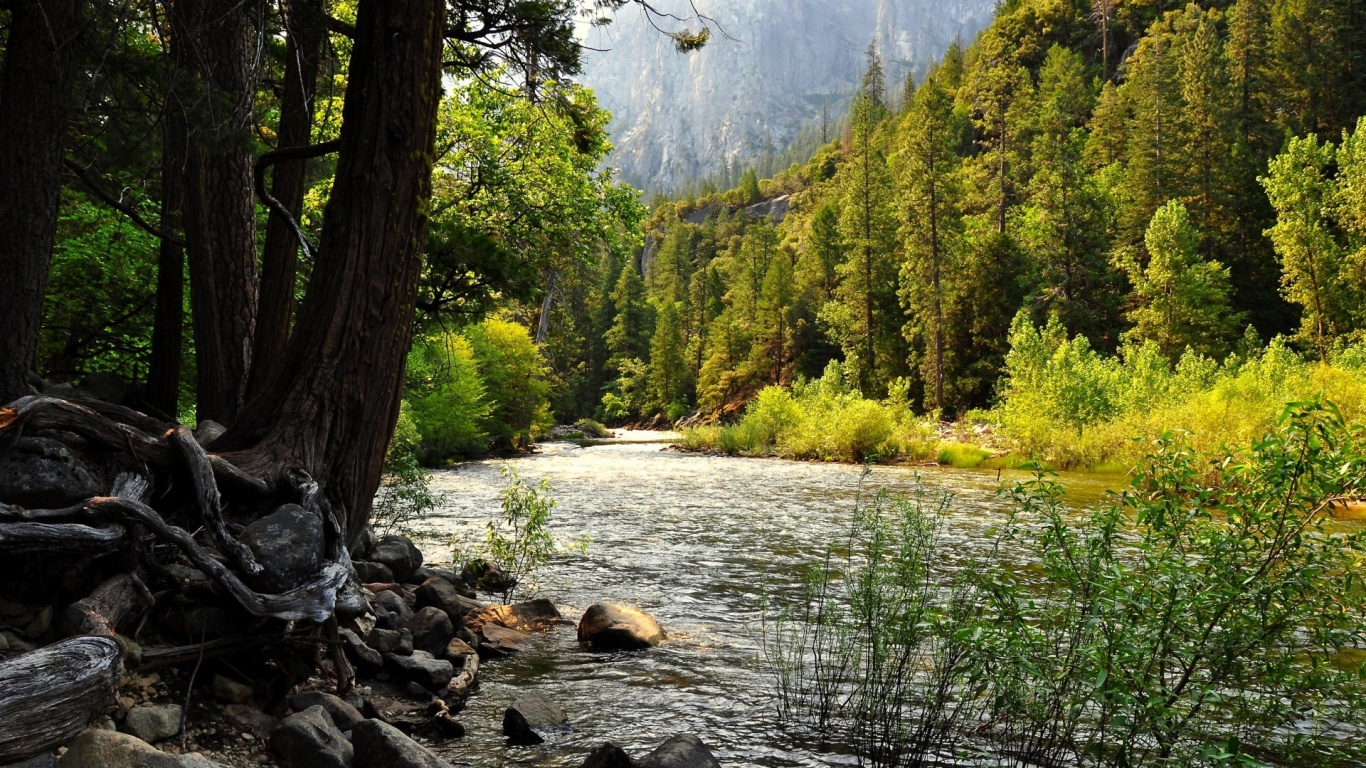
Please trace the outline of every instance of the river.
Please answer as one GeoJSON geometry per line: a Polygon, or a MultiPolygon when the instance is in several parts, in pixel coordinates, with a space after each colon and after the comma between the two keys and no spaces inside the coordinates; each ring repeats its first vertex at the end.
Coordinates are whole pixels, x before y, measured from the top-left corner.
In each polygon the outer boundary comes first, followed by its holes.
{"type": "MultiPolygon", "coordinates": [[[[442,509],[424,524],[435,537],[423,546],[430,560],[450,560],[448,540],[481,538],[487,521],[498,514],[505,464],[531,483],[548,478],[558,503],[550,525],[557,540],[591,539],[586,552],[559,558],[540,574],[538,595],[552,599],[566,618],[574,622],[591,603],[602,601],[635,604],[658,618],[670,638],[659,648],[639,653],[597,654],[581,651],[570,625],[537,639],[514,657],[491,661],[481,668],[480,687],[460,717],[469,734],[444,745],[440,752],[458,766],[578,766],[593,746],[611,739],[639,758],[672,734],[690,732],[701,736],[726,767],[851,765],[854,759],[801,743],[776,725],[770,679],[761,661],[761,594],[793,591],[803,570],[817,559],[826,543],[846,534],[857,495],[880,488],[910,492],[919,483],[955,494],[942,543],[959,557],[987,551],[990,528],[1004,517],[995,490],[1025,473],[879,466],[865,480],[859,467],[685,454],[653,442],[627,442],[585,447],[556,442],[525,458],[476,462],[434,473],[434,487],[447,495],[442,509]],[[508,746],[501,734],[502,713],[521,691],[539,690],[564,707],[573,727],[567,736],[537,747],[508,746]]],[[[1122,477],[1075,475],[1066,479],[1070,499],[1079,506],[1095,503],[1122,477]]]]}

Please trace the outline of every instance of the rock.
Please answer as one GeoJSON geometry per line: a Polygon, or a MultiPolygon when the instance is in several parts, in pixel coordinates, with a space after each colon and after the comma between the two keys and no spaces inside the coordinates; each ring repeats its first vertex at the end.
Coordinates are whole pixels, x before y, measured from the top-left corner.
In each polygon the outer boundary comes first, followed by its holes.
{"type": "Polygon", "coordinates": [[[394,575],[388,566],[377,562],[357,560],[351,562],[357,575],[362,584],[383,583],[390,583],[395,581],[394,575]]]}
{"type": "Polygon", "coordinates": [[[381,609],[388,615],[388,619],[393,625],[390,629],[398,629],[406,625],[413,615],[413,610],[403,598],[402,596],[391,590],[384,590],[375,594],[374,602],[377,608],[381,609]]]}
{"type": "Polygon", "coordinates": [[[578,626],[578,638],[580,642],[594,650],[636,650],[655,646],[666,637],[655,619],[637,608],[624,605],[599,603],[592,606],[585,612],[578,626]]]}
{"type": "Polygon", "coordinates": [[[551,601],[544,598],[511,605],[494,605],[488,607],[475,616],[466,619],[466,624],[475,629],[487,623],[496,624],[525,633],[547,630],[564,621],[560,613],[551,601]]]}
{"type": "Polygon", "coordinates": [[[568,729],[568,718],[562,709],[542,693],[532,691],[522,695],[506,710],[502,725],[504,734],[515,743],[524,744],[536,744],[543,743],[548,735],[568,729]]]}
{"type": "Polygon", "coordinates": [[[54,612],[51,605],[44,607],[34,615],[33,619],[26,625],[23,631],[28,638],[36,640],[46,634],[52,624],[54,612]]]}
{"type": "Polygon", "coordinates": [[[210,761],[199,755],[176,755],[165,753],[131,735],[92,727],[72,741],[58,762],[59,768],[227,768],[221,764],[210,761]]]}
{"type": "Polygon", "coordinates": [[[516,579],[506,573],[497,564],[482,560],[476,560],[465,565],[461,573],[461,579],[476,589],[492,593],[506,592],[516,585],[516,579]]]}
{"type": "Polygon", "coordinates": [[[104,493],[104,484],[93,466],[60,442],[48,438],[27,436],[18,438],[8,451],[0,452],[0,501],[29,508],[58,508],[65,507],[104,493]]]}
{"type": "Polygon", "coordinates": [[[423,560],[420,550],[406,537],[391,535],[380,538],[368,555],[368,559],[383,564],[390,569],[398,581],[406,580],[417,568],[421,567],[423,560]]]}
{"type": "Polygon", "coordinates": [[[252,706],[243,704],[229,704],[224,709],[225,715],[234,725],[249,732],[258,738],[267,739],[279,724],[279,720],[252,706]]]}
{"type": "Polygon", "coordinates": [[[314,706],[284,719],[270,735],[269,747],[284,768],[349,768],[354,758],[354,748],[341,733],[323,706],[314,706]]]}
{"type": "Polygon", "coordinates": [[[515,651],[529,639],[529,635],[495,624],[487,624],[479,631],[485,641],[480,645],[481,649],[491,652],[495,655],[504,655],[515,651]]]}
{"type": "Polygon", "coordinates": [[[19,762],[6,765],[2,768],[57,768],[58,764],[57,758],[52,753],[44,753],[19,762]]]}
{"type": "Polygon", "coordinates": [[[682,734],[673,737],[663,743],[655,750],[638,762],[639,768],[720,768],[720,764],[705,744],[696,736],[689,734],[682,734]]]}
{"type": "Polygon", "coordinates": [[[429,606],[419,610],[406,622],[406,627],[412,634],[414,648],[424,650],[434,655],[442,653],[454,634],[454,628],[450,619],[446,612],[438,608],[429,606]]]}
{"type": "Polygon", "coordinates": [[[428,566],[424,566],[415,570],[411,577],[420,580],[419,584],[431,578],[439,578],[450,583],[468,597],[475,596],[458,574],[451,570],[428,566]]]}
{"type": "Polygon", "coordinates": [[[212,420],[199,421],[193,433],[194,439],[202,446],[207,446],[227,431],[225,426],[212,420]]]}
{"type": "Polygon", "coordinates": [[[244,704],[251,700],[254,694],[252,686],[237,682],[220,674],[214,674],[211,683],[211,688],[214,696],[225,703],[236,704],[244,704]]]}
{"type": "Polygon", "coordinates": [[[455,674],[452,663],[444,659],[437,659],[427,651],[413,651],[412,656],[403,656],[391,653],[385,655],[386,666],[404,679],[423,685],[429,691],[439,690],[445,686],[455,674]]]}
{"type": "Polygon", "coordinates": [[[604,742],[592,751],[580,768],[635,768],[635,764],[627,753],[619,746],[611,742],[604,742]]]}
{"type": "Polygon", "coordinates": [[[334,613],[337,619],[344,622],[370,613],[370,606],[366,592],[354,572],[348,574],[346,579],[337,595],[334,609],[334,613]]]}
{"type": "Polygon", "coordinates": [[[129,710],[124,719],[124,728],[126,732],[148,743],[152,743],[173,737],[180,732],[183,709],[178,705],[161,705],[157,706],[140,706],[129,710]]]}
{"type": "Polygon", "coordinates": [[[406,656],[412,653],[414,649],[413,637],[408,629],[396,630],[374,629],[366,639],[366,644],[382,655],[395,654],[406,656]]]}
{"type": "Polygon", "coordinates": [[[433,607],[440,608],[453,618],[462,617],[473,611],[483,611],[486,607],[481,603],[466,596],[452,583],[440,577],[430,577],[415,590],[418,607],[433,607]]]}
{"type": "Polygon", "coordinates": [[[301,712],[315,706],[321,706],[329,715],[339,730],[344,731],[350,731],[365,718],[357,708],[337,696],[320,691],[310,691],[297,694],[289,699],[289,706],[296,711],[301,712]]]}
{"type": "Polygon", "coordinates": [[[458,638],[452,638],[448,644],[444,652],[445,657],[454,663],[468,655],[477,654],[477,651],[465,641],[458,638]]]}
{"type": "Polygon", "coordinates": [[[340,634],[344,651],[348,659],[363,673],[370,674],[382,668],[383,662],[383,657],[381,653],[367,645],[356,633],[348,629],[341,629],[340,634]]]}
{"type": "Polygon", "coordinates": [[[25,653],[35,650],[35,646],[23,639],[13,632],[6,631],[0,633],[0,637],[10,652],[25,653]]]}
{"type": "Polygon", "coordinates": [[[452,768],[448,763],[392,726],[371,718],[358,724],[352,734],[352,742],[355,748],[354,768],[452,768]]]}
{"type": "Polygon", "coordinates": [[[300,586],[321,569],[323,562],[324,533],[321,518],[297,505],[285,504],[268,516],[255,521],[247,526],[240,538],[251,550],[266,572],[260,579],[263,587],[275,592],[283,592],[300,586]]]}
{"type": "Polygon", "coordinates": [[[377,542],[377,537],[372,526],[366,523],[362,528],[358,534],[355,542],[352,546],[350,552],[352,559],[367,559],[370,553],[377,542]]]}

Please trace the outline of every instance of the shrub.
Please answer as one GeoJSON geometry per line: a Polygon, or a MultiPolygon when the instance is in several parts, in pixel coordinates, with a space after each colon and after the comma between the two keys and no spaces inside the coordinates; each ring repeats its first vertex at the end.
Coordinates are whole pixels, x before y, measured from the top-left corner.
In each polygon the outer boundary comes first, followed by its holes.
{"type": "Polygon", "coordinates": [[[468,341],[485,386],[491,409],[483,421],[483,428],[498,449],[505,450],[520,450],[528,447],[533,439],[548,430],[553,424],[550,408],[549,366],[525,327],[499,318],[490,318],[464,330],[463,335],[468,341]]]}
{"type": "Polygon", "coordinates": [[[575,422],[573,426],[581,432],[586,437],[598,439],[606,439],[611,438],[613,433],[601,423],[591,419],[581,419],[575,422]]]}
{"type": "Polygon", "coordinates": [[[430,482],[431,478],[419,460],[421,438],[406,401],[401,407],[399,419],[385,458],[383,479],[373,502],[371,525],[381,534],[394,533],[413,534],[413,523],[431,513],[441,502],[441,494],[432,491],[430,482]]]}
{"type": "Polygon", "coordinates": [[[419,456],[428,467],[454,459],[475,457],[487,453],[489,437],[486,427],[492,408],[470,343],[460,334],[450,333],[418,340],[408,359],[406,405],[420,438],[419,456]]]}

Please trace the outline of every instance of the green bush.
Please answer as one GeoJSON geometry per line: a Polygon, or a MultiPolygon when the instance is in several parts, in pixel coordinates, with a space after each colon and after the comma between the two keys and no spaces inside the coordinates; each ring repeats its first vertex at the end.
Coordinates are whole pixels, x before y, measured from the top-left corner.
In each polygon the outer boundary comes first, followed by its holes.
{"type": "Polygon", "coordinates": [[[612,437],[614,433],[599,422],[591,419],[584,418],[575,422],[573,426],[581,432],[586,437],[597,439],[607,439],[612,437]]]}
{"type": "Polygon", "coordinates": [[[527,448],[533,439],[547,431],[553,424],[550,407],[549,367],[526,328],[518,324],[497,318],[490,318],[464,330],[463,335],[468,341],[484,384],[491,409],[483,421],[483,428],[498,450],[521,450],[527,448]]]}
{"type": "Polygon", "coordinates": [[[386,454],[382,481],[374,499],[370,523],[381,534],[393,533],[414,534],[413,524],[433,511],[442,502],[441,495],[431,489],[431,476],[423,467],[419,457],[422,440],[408,405],[405,401],[402,405],[394,434],[386,454]]]}
{"type": "Polygon", "coordinates": [[[487,424],[493,410],[470,343],[460,334],[448,333],[418,340],[409,356],[408,363],[406,404],[420,438],[419,457],[429,466],[455,459],[477,457],[487,452],[489,443],[487,424]]]}

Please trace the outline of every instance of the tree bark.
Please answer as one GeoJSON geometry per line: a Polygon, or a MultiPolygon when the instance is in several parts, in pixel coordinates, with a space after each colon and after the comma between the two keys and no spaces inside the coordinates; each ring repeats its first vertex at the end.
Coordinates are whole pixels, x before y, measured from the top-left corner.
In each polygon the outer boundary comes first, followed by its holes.
{"type": "Polygon", "coordinates": [[[185,55],[195,82],[193,103],[188,105],[188,150],[183,179],[184,198],[183,215],[189,261],[192,315],[196,346],[198,419],[233,423],[245,397],[256,314],[258,281],[256,256],[252,134],[255,81],[254,72],[260,3],[235,0],[177,0],[172,12],[175,37],[186,46],[185,55]]]}
{"type": "Polygon", "coordinates": [[[69,741],[113,705],[116,686],[122,674],[121,649],[112,639],[101,637],[77,637],[57,643],[0,664],[0,764],[9,764],[46,752],[69,741]]]}
{"type": "MultiPolygon", "coordinates": [[[[184,245],[167,237],[162,237],[159,244],[156,300],[146,402],[170,418],[178,417],[182,361],[184,298],[184,245]]],[[[163,119],[164,138],[162,164],[161,230],[166,235],[174,235],[181,230],[182,179],[186,155],[184,115],[173,86],[168,93],[168,102],[163,119]]]]}
{"type": "MultiPolygon", "coordinates": [[[[268,220],[263,254],[259,313],[253,345],[249,395],[254,395],[262,389],[284,354],[293,315],[299,244],[290,222],[278,212],[272,211],[268,220]]],[[[295,0],[289,4],[286,14],[289,32],[278,138],[278,148],[307,146],[311,141],[314,105],[320,61],[326,34],[326,16],[319,0],[295,0]]],[[[273,167],[271,196],[283,204],[295,221],[299,220],[307,181],[307,160],[281,161],[273,167]]]]}
{"type": "Polygon", "coordinates": [[[5,65],[0,86],[0,234],[0,359],[0,404],[28,394],[27,375],[33,363],[42,317],[42,310],[60,200],[62,161],[74,80],[73,41],[81,21],[81,0],[16,0],[8,5],[11,9],[5,65]]]}
{"type": "Polygon", "coordinates": [[[240,468],[264,476],[279,476],[282,467],[297,467],[319,480],[326,505],[341,519],[352,542],[369,516],[373,495],[379,484],[385,451],[397,420],[407,353],[411,341],[434,161],[436,114],[441,94],[441,59],[445,4],[437,0],[397,3],[363,0],[359,5],[335,181],[326,209],[319,255],[287,354],[292,365],[279,367],[218,444],[240,468]]]}

